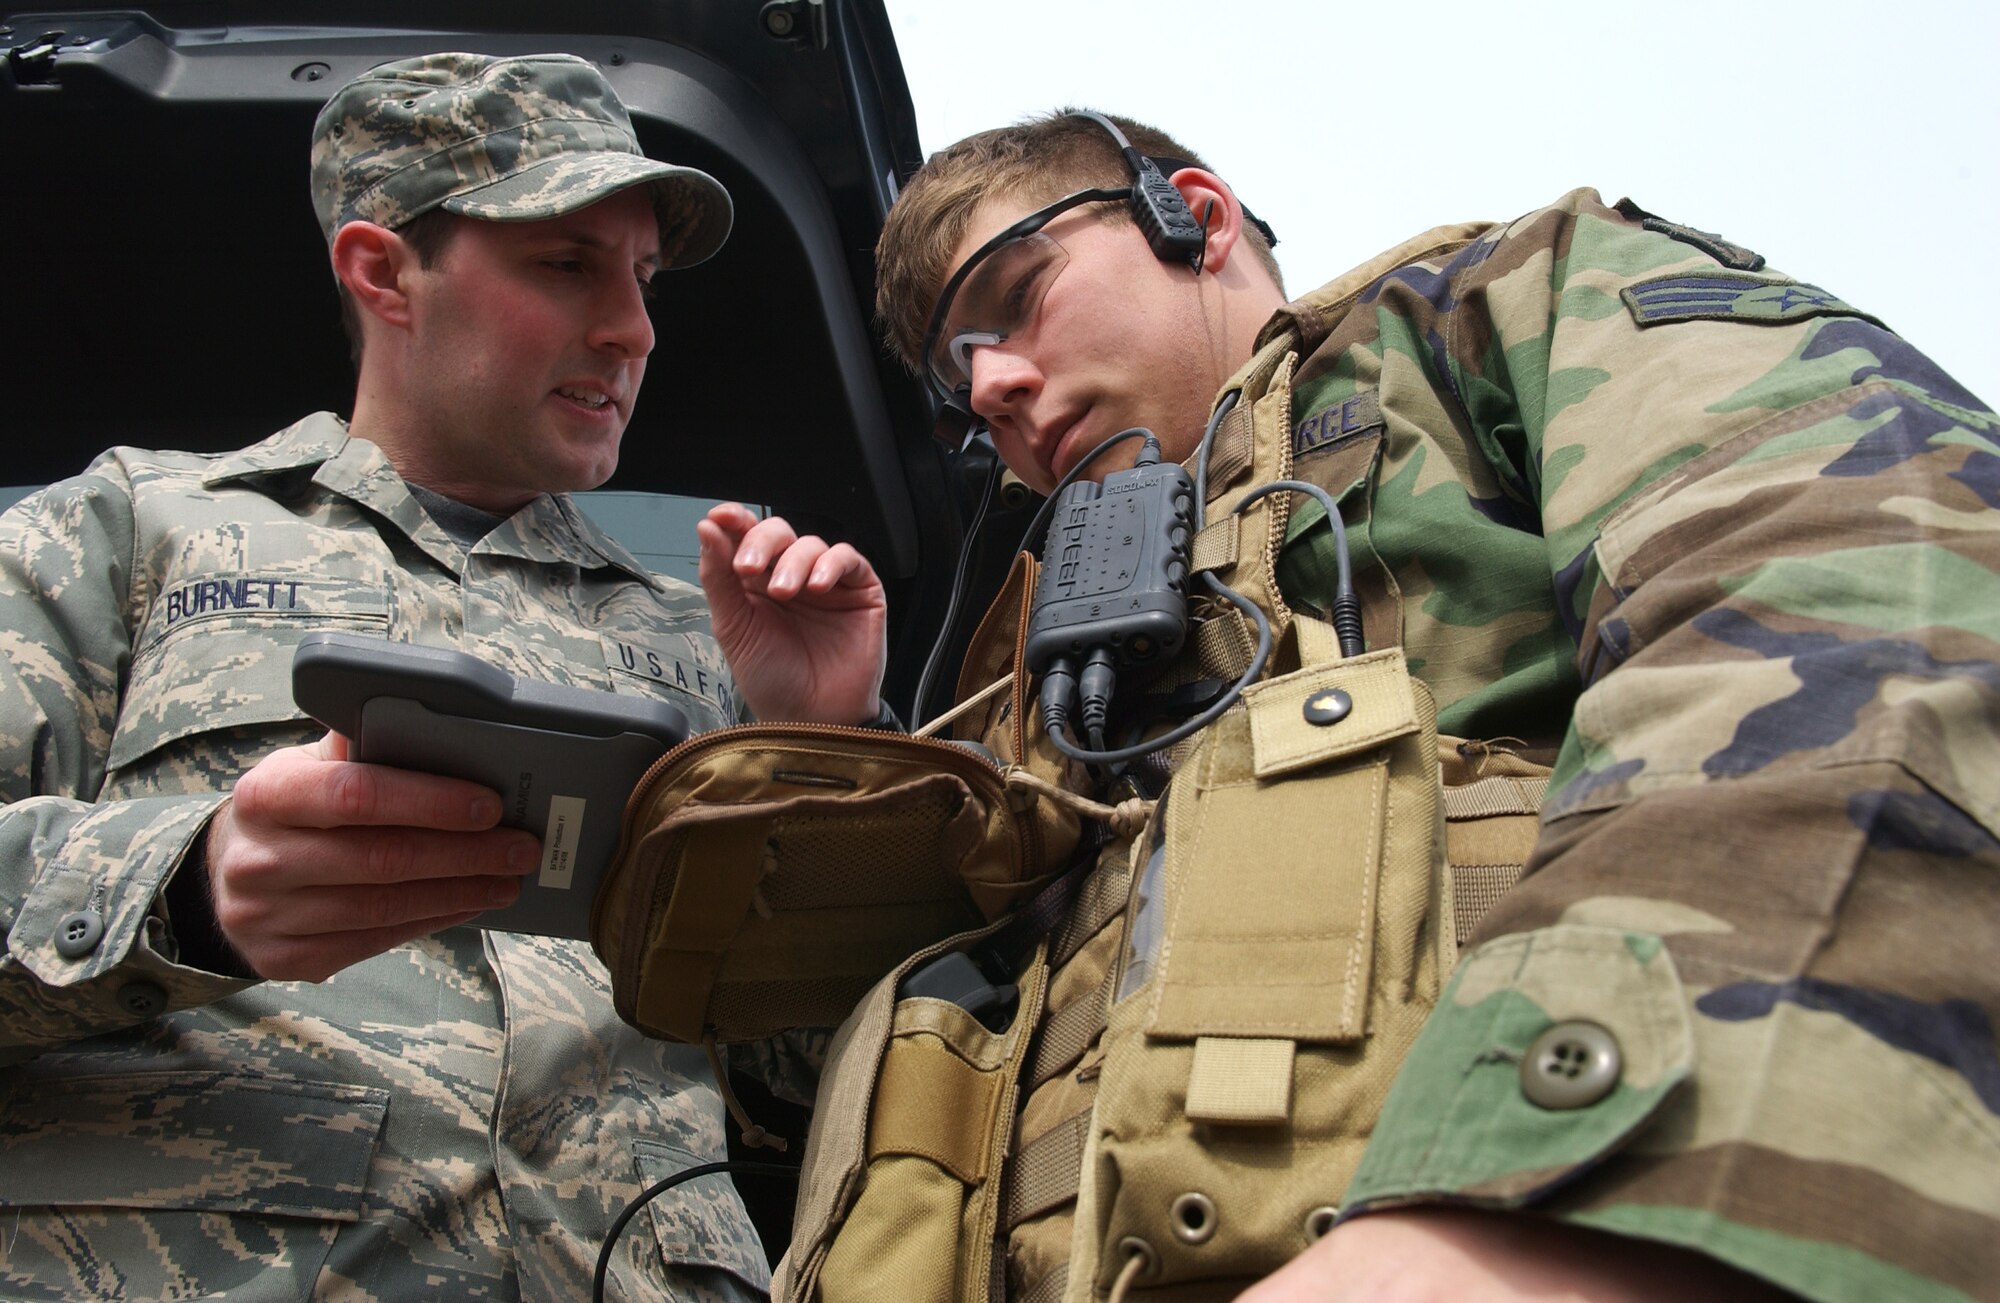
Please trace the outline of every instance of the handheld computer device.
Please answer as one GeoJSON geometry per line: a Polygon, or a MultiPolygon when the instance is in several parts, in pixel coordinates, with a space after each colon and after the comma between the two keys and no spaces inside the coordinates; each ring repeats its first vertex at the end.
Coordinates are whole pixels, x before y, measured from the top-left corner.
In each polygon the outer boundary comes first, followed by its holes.
{"type": "Polygon", "coordinates": [[[320,631],[302,638],[293,659],[293,699],[307,714],[349,740],[352,760],[468,779],[496,790],[503,802],[502,824],[527,829],[543,840],[540,868],[525,877],[518,901],[474,920],[480,927],[588,940],[592,897],[617,848],[623,814],[631,792],[650,765],[690,732],[686,716],[676,706],[653,698],[523,680],[465,652],[320,631]]]}

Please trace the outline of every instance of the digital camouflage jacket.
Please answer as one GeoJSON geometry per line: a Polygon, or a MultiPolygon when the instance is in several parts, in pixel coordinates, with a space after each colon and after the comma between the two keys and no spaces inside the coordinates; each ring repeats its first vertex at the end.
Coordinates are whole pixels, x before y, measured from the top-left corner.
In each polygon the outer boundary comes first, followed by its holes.
{"type": "MultiPolygon", "coordinates": [[[[2000,1299],[2000,1065],[1992,1032],[2000,991],[1991,952],[2000,914],[2000,433],[1994,412],[1864,312],[1724,241],[1580,191],[1516,222],[1431,231],[1286,309],[1264,333],[1292,337],[1291,470],[1339,499],[1373,647],[1398,642],[1439,703],[1441,732],[1554,752],[1541,838],[1525,878],[1486,915],[1404,1066],[1342,1207],[1345,1215],[1423,1202],[1531,1209],[1589,1227],[1691,1246],[1816,1300],[2000,1299]]],[[[1295,497],[1279,571],[1289,601],[1324,608],[1332,592],[1333,546],[1318,503],[1295,497]]]]}
{"type": "MultiPolygon", "coordinates": [[[[324,413],[224,457],[114,449],[83,474],[39,493],[0,519],[0,920],[0,1292],[11,1298],[583,1298],[608,1223],[647,1182],[722,1152],[721,1104],[700,1050],[645,1039],[615,1018],[604,970],[584,944],[458,928],[380,955],[318,984],[245,982],[187,965],[164,887],[235,777],[269,751],[319,735],[290,700],[290,651],[307,631],[346,630],[470,651],[534,679],[670,697],[699,729],[734,720],[737,707],[698,592],[650,574],[561,497],[537,498],[467,552],[428,517],[380,452],[324,413]]],[[[759,1295],[767,1277],[760,1245],[732,1186],[710,1177],[671,1191],[622,1239],[611,1276],[620,1295],[734,1300],[759,1295]]]]}

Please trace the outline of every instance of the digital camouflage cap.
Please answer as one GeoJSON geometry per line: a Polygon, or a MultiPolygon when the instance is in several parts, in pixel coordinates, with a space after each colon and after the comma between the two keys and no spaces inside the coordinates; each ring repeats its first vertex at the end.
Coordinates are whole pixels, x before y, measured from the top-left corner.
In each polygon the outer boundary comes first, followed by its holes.
{"type": "Polygon", "coordinates": [[[586,60],[562,53],[505,58],[451,51],[391,62],[371,69],[335,92],[314,123],[312,185],[316,213],[329,243],[343,224],[362,219],[394,230],[433,208],[488,221],[535,221],[575,211],[635,185],[652,185],[666,267],[688,267],[711,256],[727,238],[734,210],[725,188],[705,171],[648,159],[639,147],[628,112],[600,71],[586,60]]]}

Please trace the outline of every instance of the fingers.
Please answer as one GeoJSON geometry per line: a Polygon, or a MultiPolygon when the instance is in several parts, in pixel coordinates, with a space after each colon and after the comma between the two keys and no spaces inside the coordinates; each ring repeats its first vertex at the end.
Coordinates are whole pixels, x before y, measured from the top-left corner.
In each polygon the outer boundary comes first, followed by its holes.
{"type": "Polygon", "coordinates": [[[503,812],[499,796],[490,789],[464,780],[344,761],[346,741],[331,733],[314,745],[277,751],[249,771],[236,783],[231,803],[239,823],[297,828],[333,828],[359,825],[425,828],[447,831],[476,831],[496,826],[503,812]]]}
{"type": "Polygon", "coordinates": [[[434,915],[511,903],[516,879],[538,867],[541,847],[533,834],[513,828],[471,833],[443,833],[425,829],[360,827],[336,829],[245,826],[238,820],[228,838],[211,838],[210,874],[233,895],[262,898],[305,896],[326,889],[360,888],[408,895],[410,902],[391,909],[360,905],[360,916],[290,906],[299,916],[290,930],[307,931],[387,925],[434,915]],[[505,881],[509,900],[493,901],[487,885],[505,881]]]}
{"type": "MultiPolygon", "coordinates": [[[[756,521],[732,536],[735,547],[727,562],[741,590],[783,602],[807,593],[818,598],[842,589],[875,589],[880,581],[867,559],[849,543],[830,544],[818,535],[800,535],[780,516],[756,521]]],[[[708,522],[717,525],[719,534],[728,528],[711,513],[708,522]]]]}
{"type": "Polygon", "coordinates": [[[244,775],[211,823],[205,845],[215,920],[230,943],[259,974],[274,979],[317,980],[383,950],[515,901],[523,877],[540,863],[540,843],[526,831],[495,827],[502,810],[497,795],[477,784],[335,759],[346,752],[344,741],[331,735],[317,743],[274,753],[244,775]]]}
{"type": "Polygon", "coordinates": [[[728,502],[717,504],[707,512],[704,519],[733,536],[738,538],[755,526],[762,518],[755,511],[740,503],[728,502]]]}
{"type": "Polygon", "coordinates": [[[266,976],[315,980],[380,950],[516,901],[525,875],[536,866],[534,838],[508,830],[466,835],[371,828],[305,832],[280,838],[235,838],[210,866],[216,922],[253,967],[266,976]]]}
{"type": "Polygon", "coordinates": [[[508,830],[466,834],[370,829],[309,830],[278,838],[234,836],[209,864],[215,921],[228,940],[256,972],[270,979],[315,981],[391,947],[513,903],[536,862],[534,838],[508,830]]]}

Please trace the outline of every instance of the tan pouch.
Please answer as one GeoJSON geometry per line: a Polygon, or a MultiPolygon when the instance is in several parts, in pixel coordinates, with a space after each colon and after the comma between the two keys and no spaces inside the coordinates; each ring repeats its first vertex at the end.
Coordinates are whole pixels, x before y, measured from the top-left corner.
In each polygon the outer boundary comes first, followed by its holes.
{"type": "Polygon", "coordinates": [[[953,1002],[922,996],[897,998],[907,975],[949,950],[972,948],[995,927],[955,938],[910,957],[877,985],[836,1035],[823,1073],[807,1149],[792,1243],[774,1278],[773,1299],[854,1303],[888,1300],[941,1303],[987,1299],[999,1208],[1000,1173],[1015,1107],[1020,1069],[1045,996],[1046,968],[1039,946],[1017,981],[1018,1003],[1004,1031],[992,1031],[953,1002]]]}
{"type": "Polygon", "coordinates": [[[1438,992],[1446,950],[1440,938],[1446,881],[1435,715],[1427,689],[1409,676],[1399,649],[1306,667],[1251,687],[1183,762],[1136,853],[1127,945],[1104,1038],[1104,1065],[1087,1148],[1067,1298],[1104,1297],[1118,1283],[1137,1296],[1224,1297],[1293,1257],[1326,1229],[1369,1136],[1386,1089],[1438,992]]]}
{"type": "Polygon", "coordinates": [[[788,1028],[839,1025],[883,975],[914,953],[1005,914],[1037,892],[1078,846],[1079,814],[1042,794],[1060,782],[1067,761],[1023,725],[1034,705],[1017,675],[998,696],[982,692],[1017,665],[1036,574],[1035,559],[1022,553],[968,647],[959,695],[973,708],[953,722],[954,741],[827,725],[749,725],[697,735],[667,753],[638,784],[625,811],[619,851],[593,904],[592,943],[609,970],[619,1016],[649,1034],[687,1042],[757,1040],[788,1028]]]}
{"type": "Polygon", "coordinates": [[[999,915],[1042,884],[1046,859],[1032,796],[1010,788],[1000,766],[953,743],[863,729],[813,725],[747,725],[698,735],[670,751],[637,786],[625,812],[620,851],[593,904],[592,943],[610,971],[619,1016],[649,1034],[687,1042],[755,1040],[789,1028],[838,1025],[881,977],[914,952],[999,915]]]}

